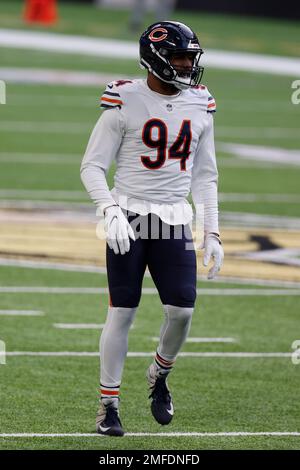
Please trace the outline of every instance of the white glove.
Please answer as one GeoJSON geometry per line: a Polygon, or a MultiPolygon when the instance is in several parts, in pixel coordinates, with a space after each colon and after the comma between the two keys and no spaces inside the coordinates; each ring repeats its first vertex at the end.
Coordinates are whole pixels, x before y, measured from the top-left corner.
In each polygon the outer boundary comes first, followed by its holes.
{"type": "Polygon", "coordinates": [[[104,217],[105,223],[104,227],[106,232],[106,238],[108,246],[113,250],[115,254],[124,254],[130,250],[130,244],[129,237],[135,241],[135,236],[132,228],[129,223],[127,219],[124,215],[121,209],[118,205],[114,205],[106,208],[104,212],[104,217]]]}
{"type": "Polygon", "coordinates": [[[224,257],[224,253],[222,245],[220,240],[218,236],[212,233],[207,233],[209,234],[205,235],[203,247],[204,248],[204,252],[203,265],[206,266],[208,265],[211,258],[214,260],[214,264],[209,271],[208,275],[208,279],[213,279],[217,274],[220,270],[223,262],[224,257]]]}

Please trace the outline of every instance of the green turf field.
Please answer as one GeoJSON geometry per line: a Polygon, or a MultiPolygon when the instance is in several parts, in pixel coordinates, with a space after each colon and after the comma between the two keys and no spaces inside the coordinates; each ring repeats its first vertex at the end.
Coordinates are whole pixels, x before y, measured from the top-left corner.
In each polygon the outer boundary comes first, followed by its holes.
{"type": "MultiPolygon", "coordinates": [[[[292,364],[290,358],[214,358],[180,357],[170,381],[176,408],[175,420],[168,428],[168,432],[219,432],[242,431],[255,432],[298,431],[300,409],[297,396],[300,380],[298,366],[292,364]]],[[[21,433],[91,433],[94,429],[94,414],[97,404],[98,359],[94,357],[7,357],[7,364],[0,367],[1,384],[1,432],[21,433]]],[[[187,352],[243,352],[288,352],[294,339],[298,313],[298,297],[224,297],[206,296],[198,299],[190,336],[231,337],[237,341],[232,344],[186,344],[183,350],[187,352]]],[[[39,317],[1,317],[1,333],[5,337],[7,349],[11,351],[98,351],[98,330],[66,330],[54,328],[53,323],[104,323],[107,304],[107,295],[61,294],[1,293],[1,309],[19,309],[43,311],[46,315],[39,317]]],[[[294,437],[193,438],[129,437],[119,439],[90,438],[65,438],[1,439],[1,448],[24,448],[167,449],[240,449],[300,448],[300,438],[294,437]]],[[[152,433],[166,431],[153,421],[150,411],[144,374],[151,358],[127,357],[122,390],[122,415],[126,431],[152,433]]],[[[105,275],[65,273],[51,271],[29,270],[24,269],[0,268],[1,285],[18,285],[21,281],[28,286],[106,286],[105,275]]],[[[157,336],[162,317],[160,302],[156,296],[144,295],[129,341],[129,352],[153,352],[156,343],[150,337],[157,336]]],[[[202,287],[212,284],[201,283],[202,287]]],[[[151,286],[150,280],[144,284],[151,286]]]]}
{"type": "MultiPolygon", "coordinates": [[[[236,50],[285,55],[298,57],[300,52],[298,22],[284,21],[269,19],[245,18],[237,16],[223,16],[204,13],[198,14],[194,12],[176,11],[171,19],[179,20],[190,25],[199,35],[206,47],[222,49],[236,50]]],[[[51,28],[53,31],[65,34],[80,34],[98,37],[105,37],[132,40],[136,40],[136,34],[130,32],[127,26],[129,15],[127,10],[91,9],[89,5],[73,5],[59,4],[60,22],[51,28]]],[[[26,28],[22,21],[21,16],[23,2],[19,0],[1,0],[1,10],[0,27],[7,28],[26,28]]],[[[148,15],[145,20],[145,26],[154,21],[153,16],[148,15]]],[[[38,30],[43,30],[43,27],[34,27],[38,30]]]]}
{"type": "MultiPolygon", "coordinates": [[[[128,357],[122,387],[121,415],[125,431],[130,433],[187,432],[299,432],[299,405],[300,365],[293,365],[290,357],[180,357],[169,382],[175,400],[176,416],[167,430],[154,423],[150,412],[145,375],[151,357],[128,357]]],[[[95,357],[29,357],[7,355],[6,365],[0,365],[0,449],[300,449],[300,436],[222,437],[161,436],[125,437],[119,440],[99,437],[3,438],[2,433],[93,433],[97,398],[99,359],[95,357]]],[[[89,202],[79,178],[79,166],[90,133],[100,113],[98,103],[103,87],[39,85],[7,83],[7,105],[0,107],[0,203],[4,213],[11,204],[55,201],[59,204],[89,202]]],[[[290,353],[292,341],[299,339],[299,295],[260,295],[261,286],[199,281],[198,288],[243,288],[245,295],[199,295],[190,337],[232,337],[235,343],[186,343],[183,352],[215,352],[290,353]],[[247,295],[246,289],[255,288],[258,295],[247,295]]],[[[218,109],[215,118],[216,144],[230,143],[271,147],[300,151],[299,123],[300,107],[291,103],[291,77],[206,68],[203,81],[216,98],[218,109]]],[[[107,306],[107,294],[74,294],[6,292],[0,290],[0,310],[41,310],[45,315],[28,317],[0,315],[0,340],[5,341],[7,351],[50,351],[97,352],[100,331],[54,328],[53,323],[104,323],[107,306]]],[[[300,218],[300,166],[243,160],[223,149],[218,154],[221,193],[261,196],[258,202],[240,200],[220,203],[220,211],[296,217],[300,218]],[[265,201],[263,195],[277,196],[279,200],[265,201]]],[[[203,40],[203,47],[299,57],[299,23],[180,13],[175,16],[193,26],[203,40]]],[[[0,67],[13,67],[83,71],[118,74],[122,77],[144,75],[134,61],[2,48],[0,52],[0,67]]],[[[138,38],[127,30],[128,13],[94,10],[86,6],[60,5],[61,22],[52,29],[56,32],[134,40],[138,38]]],[[[101,274],[0,266],[0,287],[107,287],[105,275],[101,274]]],[[[162,315],[160,301],[155,294],[143,296],[134,327],[130,334],[129,351],[151,353],[157,344],[150,338],[158,336],[162,315]]],[[[1,1],[0,28],[25,28],[20,19],[21,1],[1,1]]],[[[152,280],[145,278],[143,287],[153,287],[152,280]]],[[[110,186],[113,182],[113,167],[109,174],[110,186]]],[[[0,232],[1,243],[8,236],[0,232]]],[[[283,220],[278,228],[286,229],[283,220]]],[[[0,259],[8,254],[0,252],[0,259]]]]}
{"type": "MultiPolygon", "coordinates": [[[[69,196],[72,200],[87,201],[87,197],[78,177],[80,162],[91,131],[100,113],[98,100],[103,88],[89,87],[76,87],[8,84],[7,88],[8,104],[0,109],[1,116],[0,129],[1,138],[0,147],[0,162],[3,170],[0,175],[1,189],[49,190],[82,191],[82,195],[74,194],[69,196]]],[[[218,108],[215,118],[216,142],[231,142],[280,148],[298,149],[300,138],[297,126],[300,116],[300,108],[289,101],[290,79],[282,77],[271,77],[264,75],[208,70],[206,82],[216,97],[218,108]],[[258,113],[261,101],[263,108],[258,113]]],[[[252,162],[248,165],[244,165],[235,156],[218,152],[221,192],[240,193],[300,195],[299,179],[300,171],[299,167],[283,164],[262,167],[260,163],[252,162]],[[232,165],[226,165],[227,157],[233,158],[232,165]]],[[[299,204],[280,201],[276,203],[263,201],[259,205],[248,202],[222,202],[222,210],[244,211],[294,216],[299,216],[299,204]]],[[[125,76],[118,64],[111,64],[111,71],[117,73],[120,69],[120,76],[125,76]]],[[[19,198],[17,194],[7,192],[6,198],[19,198]]],[[[54,194],[44,196],[44,200],[56,198],[54,194]]],[[[113,171],[110,171],[110,181],[112,185],[113,171]]],[[[27,199],[35,199],[34,192],[27,199]]],[[[132,66],[132,74],[137,67],[132,66]]],[[[98,71],[102,66],[98,64],[98,71]]]]}

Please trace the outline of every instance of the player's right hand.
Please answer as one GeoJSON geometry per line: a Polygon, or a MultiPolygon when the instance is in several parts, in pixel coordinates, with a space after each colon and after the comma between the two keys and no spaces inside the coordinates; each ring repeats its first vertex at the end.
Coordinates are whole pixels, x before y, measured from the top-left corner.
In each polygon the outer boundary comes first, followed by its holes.
{"type": "Polygon", "coordinates": [[[104,213],[106,238],[108,246],[113,250],[115,254],[124,254],[129,251],[130,247],[130,242],[129,237],[135,241],[135,236],[133,230],[124,214],[123,213],[121,208],[117,205],[113,205],[106,208],[104,213]]]}

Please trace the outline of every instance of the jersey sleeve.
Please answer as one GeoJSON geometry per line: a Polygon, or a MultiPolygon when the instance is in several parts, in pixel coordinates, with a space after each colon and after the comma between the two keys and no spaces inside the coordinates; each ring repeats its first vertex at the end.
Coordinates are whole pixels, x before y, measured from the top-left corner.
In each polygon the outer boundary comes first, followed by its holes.
{"type": "Polygon", "coordinates": [[[105,179],[108,170],[112,163],[116,159],[124,134],[125,128],[124,118],[120,109],[116,108],[111,110],[105,110],[102,114],[95,126],[89,140],[87,147],[81,166],[81,178],[84,185],[92,200],[103,209],[114,202],[105,179]]]}
{"type": "Polygon", "coordinates": [[[193,94],[193,98],[197,100],[198,101],[200,105],[202,110],[209,112],[207,113],[212,113],[216,112],[216,102],[214,98],[205,85],[200,84],[192,88],[191,90],[193,94]]]}
{"type": "Polygon", "coordinates": [[[216,112],[216,103],[214,98],[205,85],[200,85],[199,87],[202,93],[205,100],[206,110],[208,113],[212,113],[216,112]]]}
{"type": "Polygon", "coordinates": [[[101,97],[100,102],[100,106],[105,109],[108,109],[117,108],[121,109],[124,104],[124,100],[123,96],[121,96],[120,88],[120,84],[124,83],[123,82],[127,83],[125,82],[127,81],[115,81],[108,84],[107,85],[105,90],[101,97]]]}
{"type": "Polygon", "coordinates": [[[207,108],[207,112],[212,113],[216,112],[216,103],[214,98],[208,91],[208,99],[207,108]]]}
{"type": "Polygon", "coordinates": [[[204,209],[204,231],[219,233],[218,218],[218,196],[217,192],[218,180],[218,173],[216,161],[214,140],[213,117],[211,114],[207,116],[207,121],[206,126],[199,140],[194,159],[194,162],[192,170],[192,176],[191,189],[194,206],[195,206],[197,216],[197,208],[202,213],[202,206],[204,209]]]}

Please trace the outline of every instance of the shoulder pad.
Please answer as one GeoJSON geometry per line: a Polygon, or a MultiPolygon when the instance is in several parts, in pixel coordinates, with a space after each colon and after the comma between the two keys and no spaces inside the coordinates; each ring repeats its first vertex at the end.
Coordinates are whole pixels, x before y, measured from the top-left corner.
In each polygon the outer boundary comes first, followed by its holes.
{"type": "Polygon", "coordinates": [[[206,86],[201,84],[193,88],[194,90],[198,90],[205,102],[207,112],[211,113],[216,111],[216,103],[214,98],[210,93],[206,86]]]}
{"type": "Polygon", "coordinates": [[[119,80],[117,81],[113,81],[108,84],[107,85],[105,90],[101,98],[101,102],[100,106],[105,109],[112,108],[117,108],[115,107],[121,108],[124,104],[124,99],[123,99],[121,90],[120,90],[122,86],[128,83],[132,83],[132,81],[130,80],[119,80]]]}

